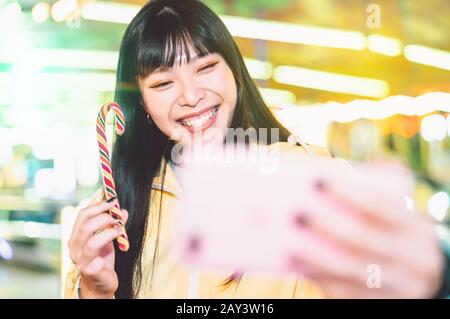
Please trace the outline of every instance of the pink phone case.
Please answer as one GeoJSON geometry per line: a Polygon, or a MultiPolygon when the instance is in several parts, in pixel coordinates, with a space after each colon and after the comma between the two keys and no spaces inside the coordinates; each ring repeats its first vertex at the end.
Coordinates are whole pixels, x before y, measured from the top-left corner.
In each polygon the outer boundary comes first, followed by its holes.
{"type": "MultiPolygon", "coordinates": [[[[317,180],[326,182],[329,177],[348,182],[366,185],[367,189],[380,188],[384,190],[386,198],[404,206],[404,196],[412,193],[412,178],[406,169],[397,165],[362,165],[350,166],[347,162],[303,155],[299,153],[272,153],[258,163],[240,161],[192,163],[184,166],[182,177],[184,187],[183,194],[183,210],[177,215],[174,240],[174,253],[181,263],[202,268],[223,269],[233,269],[244,272],[259,272],[282,273],[291,271],[289,260],[292,255],[300,246],[301,235],[307,228],[299,227],[298,211],[306,210],[316,211],[329,208],[329,203],[325,203],[323,194],[317,187],[317,180]]],[[[334,206],[336,213],[343,213],[348,207],[334,206]]]]}

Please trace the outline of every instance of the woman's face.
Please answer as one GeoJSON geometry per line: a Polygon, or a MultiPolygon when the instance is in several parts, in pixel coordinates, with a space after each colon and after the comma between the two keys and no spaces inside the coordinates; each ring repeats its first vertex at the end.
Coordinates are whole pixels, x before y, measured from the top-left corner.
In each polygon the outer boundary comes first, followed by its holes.
{"type": "Polygon", "coordinates": [[[194,50],[190,49],[190,62],[186,64],[186,59],[182,58],[180,64],[176,63],[173,68],[162,71],[156,71],[139,80],[139,87],[142,95],[144,108],[154,122],[163,133],[176,142],[182,144],[186,142],[185,137],[192,141],[195,133],[202,133],[202,143],[206,140],[207,132],[214,132],[213,136],[217,137],[217,133],[221,134],[223,140],[224,135],[231,122],[236,105],[237,97],[237,90],[235,80],[231,70],[220,54],[214,53],[196,59],[194,50]]]}

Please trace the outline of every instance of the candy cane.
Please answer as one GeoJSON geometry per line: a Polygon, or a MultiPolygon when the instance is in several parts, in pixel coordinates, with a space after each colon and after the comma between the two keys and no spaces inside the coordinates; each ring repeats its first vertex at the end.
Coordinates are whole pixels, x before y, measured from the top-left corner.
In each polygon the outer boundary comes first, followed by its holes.
{"type": "MultiPolygon", "coordinates": [[[[106,118],[109,111],[113,111],[115,114],[115,130],[118,135],[122,135],[125,128],[125,123],[124,116],[120,107],[117,103],[112,102],[103,105],[99,112],[96,125],[98,145],[99,149],[104,191],[107,200],[117,196],[115,185],[112,175],[112,171],[109,152],[108,149],[105,127],[106,118]]],[[[117,200],[117,203],[110,211],[111,216],[118,220],[122,233],[117,239],[119,249],[123,251],[128,251],[129,245],[128,237],[125,231],[125,227],[120,209],[120,205],[117,200]]]]}

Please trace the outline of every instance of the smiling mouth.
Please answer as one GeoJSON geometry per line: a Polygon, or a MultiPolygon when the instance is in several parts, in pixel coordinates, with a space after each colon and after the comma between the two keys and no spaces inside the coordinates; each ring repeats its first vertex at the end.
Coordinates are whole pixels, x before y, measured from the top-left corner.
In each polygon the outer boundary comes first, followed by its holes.
{"type": "Polygon", "coordinates": [[[213,107],[209,110],[197,116],[184,119],[177,120],[177,124],[178,123],[188,128],[196,130],[207,126],[211,125],[215,118],[217,114],[220,104],[213,107]]]}

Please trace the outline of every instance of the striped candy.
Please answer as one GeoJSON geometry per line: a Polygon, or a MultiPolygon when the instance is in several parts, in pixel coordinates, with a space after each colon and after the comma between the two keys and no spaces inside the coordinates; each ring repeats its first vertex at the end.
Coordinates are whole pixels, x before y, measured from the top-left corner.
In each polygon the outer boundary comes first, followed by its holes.
{"type": "MultiPolygon", "coordinates": [[[[101,169],[103,180],[104,192],[107,200],[117,196],[115,185],[112,175],[112,171],[106,136],[105,125],[106,118],[109,111],[113,111],[115,114],[115,130],[118,135],[123,135],[125,124],[124,116],[120,107],[117,103],[112,102],[103,105],[99,112],[96,125],[98,145],[100,156],[101,169]]],[[[118,220],[122,231],[122,233],[117,239],[119,249],[123,251],[128,251],[129,245],[128,237],[126,233],[119,202],[110,211],[111,216],[118,220]]]]}

